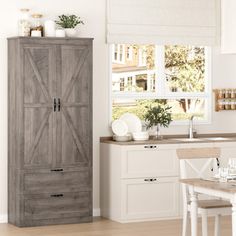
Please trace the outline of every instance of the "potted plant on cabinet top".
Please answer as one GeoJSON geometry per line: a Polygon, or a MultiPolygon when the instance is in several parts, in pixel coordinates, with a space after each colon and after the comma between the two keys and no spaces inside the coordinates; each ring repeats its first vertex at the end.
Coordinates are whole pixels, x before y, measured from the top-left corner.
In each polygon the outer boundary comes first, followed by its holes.
{"type": "Polygon", "coordinates": [[[65,29],[66,35],[66,36],[71,37],[75,37],[77,32],[76,31],[76,26],[78,26],[80,24],[84,24],[84,23],[80,18],[79,16],[73,15],[63,15],[65,14],[58,16],[59,20],[55,21],[56,24],[62,28],[65,29]]]}
{"type": "Polygon", "coordinates": [[[150,106],[144,116],[145,121],[147,122],[146,125],[146,126],[148,129],[153,127],[156,126],[157,128],[157,133],[156,138],[158,139],[162,139],[162,137],[160,131],[160,127],[168,127],[172,120],[172,116],[170,111],[171,107],[169,106],[163,106],[159,105],[154,107],[150,106]]]}

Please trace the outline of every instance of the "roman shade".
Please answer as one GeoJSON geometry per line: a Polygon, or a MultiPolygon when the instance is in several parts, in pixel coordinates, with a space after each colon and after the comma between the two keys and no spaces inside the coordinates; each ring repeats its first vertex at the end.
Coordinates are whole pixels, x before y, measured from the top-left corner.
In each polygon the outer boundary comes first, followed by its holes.
{"type": "Polygon", "coordinates": [[[219,4],[219,0],[107,0],[107,43],[127,43],[144,44],[148,43],[163,44],[183,44],[207,46],[211,46],[217,44],[219,37],[219,4]]]}

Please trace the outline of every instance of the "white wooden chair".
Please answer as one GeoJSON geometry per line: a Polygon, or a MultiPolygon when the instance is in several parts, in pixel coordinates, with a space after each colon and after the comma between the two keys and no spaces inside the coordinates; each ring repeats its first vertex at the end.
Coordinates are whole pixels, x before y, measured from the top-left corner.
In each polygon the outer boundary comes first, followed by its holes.
{"type": "MultiPolygon", "coordinates": [[[[220,148],[188,148],[186,149],[177,149],[177,155],[180,161],[180,179],[193,178],[208,178],[217,172],[221,152],[220,148]]],[[[198,213],[202,218],[202,236],[207,236],[208,232],[207,221],[207,216],[215,216],[215,236],[220,236],[220,215],[231,215],[231,205],[229,202],[218,199],[209,199],[207,200],[198,200],[198,213]]],[[[188,189],[186,185],[182,184],[183,198],[183,227],[182,236],[187,236],[187,230],[189,214],[191,210],[189,198],[189,193],[188,189]]]]}

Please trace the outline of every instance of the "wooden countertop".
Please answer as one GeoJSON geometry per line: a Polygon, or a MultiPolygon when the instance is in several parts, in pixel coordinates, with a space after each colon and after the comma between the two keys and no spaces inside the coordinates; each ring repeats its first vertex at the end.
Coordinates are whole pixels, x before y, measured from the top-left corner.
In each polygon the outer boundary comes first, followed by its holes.
{"type": "Polygon", "coordinates": [[[145,141],[134,141],[120,142],[112,140],[112,137],[101,137],[100,139],[100,143],[105,143],[119,145],[138,145],[159,144],[184,144],[199,143],[203,143],[224,142],[236,142],[236,133],[223,133],[219,134],[200,134],[194,139],[190,141],[186,135],[167,135],[162,138],[164,139],[158,140],[152,138],[152,136],[149,140],[145,141]]]}
{"type": "Polygon", "coordinates": [[[236,193],[236,183],[228,182],[222,183],[222,182],[206,180],[202,179],[180,179],[182,180],[178,180],[182,183],[196,187],[200,187],[215,190],[222,191],[228,193],[236,193]]]}

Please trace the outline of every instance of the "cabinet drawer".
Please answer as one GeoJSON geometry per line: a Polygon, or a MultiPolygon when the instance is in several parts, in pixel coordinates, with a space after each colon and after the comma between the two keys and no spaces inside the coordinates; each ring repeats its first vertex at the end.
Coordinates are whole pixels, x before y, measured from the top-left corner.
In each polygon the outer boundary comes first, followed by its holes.
{"type": "Polygon", "coordinates": [[[145,145],[143,146],[136,146],[126,147],[122,149],[122,178],[138,178],[150,176],[178,176],[179,170],[178,165],[178,161],[176,155],[176,145],[145,145]]]}
{"type": "Polygon", "coordinates": [[[28,194],[43,193],[59,191],[75,192],[78,191],[90,191],[92,186],[91,181],[91,174],[88,169],[83,171],[82,170],[78,171],[76,170],[68,171],[56,171],[46,170],[39,172],[28,172],[23,174],[22,188],[24,193],[28,194]]]}
{"type": "Polygon", "coordinates": [[[54,219],[60,218],[79,217],[85,217],[92,216],[91,203],[91,192],[79,192],[77,193],[60,193],[33,195],[26,195],[22,201],[24,214],[24,220],[33,220],[54,219]]]}
{"type": "Polygon", "coordinates": [[[153,177],[151,178],[122,180],[122,198],[121,202],[122,206],[122,214],[121,218],[124,220],[132,220],[145,219],[171,217],[175,217],[179,215],[179,187],[178,178],[173,177],[169,178],[157,178],[153,177]]]}

